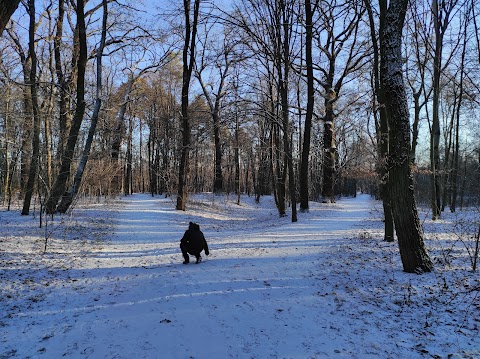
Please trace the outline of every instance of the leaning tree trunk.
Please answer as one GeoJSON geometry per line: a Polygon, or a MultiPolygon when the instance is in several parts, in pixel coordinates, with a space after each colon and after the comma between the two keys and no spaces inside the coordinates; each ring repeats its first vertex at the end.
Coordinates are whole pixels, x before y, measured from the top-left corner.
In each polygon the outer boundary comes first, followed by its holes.
{"type": "Polygon", "coordinates": [[[383,36],[381,41],[382,55],[381,59],[382,85],[385,97],[385,106],[390,127],[389,143],[390,147],[388,163],[390,169],[389,174],[391,179],[390,186],[393,214],[403,268],[407,272],[429,272],[434,268],[424,244],[422,230],[417,210],[414,194],[413,178],[410,163],[410,130],[409,115],[406,92],[403,78],[402,59],[401,49],[402,45],[402,32],[408,0],[391,0],[388,9],[384,8],[386,12],[383,36]]]}
{"type": "Polygon", "coordinates": [[[62,161],[60,171],[52,188],[48,199],[46,203],[46,213],[51,214],[56,212],[58,202],[60,198],[65,192],[67,181],[70,175],[70,169],[73,159],[74,152],[80,128],[83,118],[85,110],[85,101],[84,97],[85,91],[85,75],[87,59],[86,29],[85,25],[84,6],[84,0],[77,0],[77,22],[79,38],[79,56],[77,65],[78,69],[76,92],[76,108],[66,147],[62,155],[62,161]]]}
{"type": "Polygon", "coordinates": [[[29,82],[30,88],[32,109],[33,113],[33,120],[32,159],[30,165],[28,178],[25,190],[25,194],[23,208],[21,214],[24,215],[28,215],[33,194],[36,180],[39,162],[40,128],[40,118],[38,100],[36,79],[37,75],[37,59],[35,49],[35,0],[29,0],[28,5],[28,10],[30,18],[29,33],[29,56],[31,60],[31,65],[29,82]]]}
{"type": "Polygon", "coordinates": [[[58,207],[58,211],[61,213],[65,213],[68,209],[73,201],[79,190],[84,172],[89,158],[91,146],[93,142],[93,138],[95,133],[101,106],[102,73],[102,62],[103,52],[105,45],[107,21],[107,0],[103,0],[103,9],[102,31],[100,44],[96,54],[97,64],[97,79],[96,98],[89,131],[81,160],[75,175],[73,184],[68,192],[63,195],[58,207]]]}

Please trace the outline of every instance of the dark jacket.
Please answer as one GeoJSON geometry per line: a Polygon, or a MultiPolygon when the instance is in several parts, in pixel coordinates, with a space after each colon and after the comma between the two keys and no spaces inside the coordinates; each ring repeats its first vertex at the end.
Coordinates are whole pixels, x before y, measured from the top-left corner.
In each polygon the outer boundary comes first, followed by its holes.
{"type": "Polygon", "coordinates": [[[180,247],[184,249],[191,254],[199,254],[204,250],[206,255],[209,255],[208,245],[203,234],[200,230],[199,225],[191,222],[188,229],[185,233],[181,240],[180,247]]]}

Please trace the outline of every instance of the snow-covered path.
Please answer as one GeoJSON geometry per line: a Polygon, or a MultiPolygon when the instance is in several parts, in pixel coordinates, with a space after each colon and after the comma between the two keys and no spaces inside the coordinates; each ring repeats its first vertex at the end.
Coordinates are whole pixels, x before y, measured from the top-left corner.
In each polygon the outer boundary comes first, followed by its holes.
{"type": "MultiPolygon", "coordinates": [[[[30,287],[39,297],[19,304],[10,310],[8,319],[1,319],[0,328],[5,335],[1,342],[0,358],[18,357],[75,358],[407,358],[454,355],[461,357],[480,355],[479,341],[474,327],[461,327],[457,320],[448,320],[447,306],[435,299],[439,294],[435,287],[428,296],[416,289],[436,283],[435,275],[413,276],[402,272],[395,246],[378,240],[379,225],[370,212],[375,203],[367,196],[340,200],[336,205],[313,204],[310,213],[300,214],[298,223],[291,223],[287,217],[279,219],[270,198],[258,205],[247,197],[241,207],[219,199],[200,199],[186,212],[175,211],[171,199],[141,195],[124,198],[114,213],[114,232],[106,235],[107,241],[90,242],[89,247],[69,253],[73,260],[65,270],[49,267],[50,280],[40,287],[30,287]],[[190,220],[199,223],[209,243],[211,255],[200,264],[183,265],[178,243],[190,220]]],[[[97,209],[96,216],[113,213],[97,209]]]]}

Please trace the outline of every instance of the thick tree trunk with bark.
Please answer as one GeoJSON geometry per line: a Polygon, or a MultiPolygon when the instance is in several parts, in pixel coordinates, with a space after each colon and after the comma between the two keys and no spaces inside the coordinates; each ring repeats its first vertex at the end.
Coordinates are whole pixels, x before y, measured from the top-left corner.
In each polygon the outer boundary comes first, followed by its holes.
{"type": "Polygon", "coordinates": [[[103,52],[105,45],[107,22],[107,0],[103,0],[103,10],[102,31],[100,44],[96,54],[97,66],[97,81],[96,98],[87,139],[85,145],[81,160],[76,172],[73,183],[69,191],[63,195],[58,206],[58,211],[61,213],[65,213],[68,209],[73,201],[79,190],[84,172],[89,158],[91,146],[93,142],[93,138],[95,133],[102,102],[101,100],[102,82],[102,62],[103,52]]]}
{"type": "Polygon", "coordinates": [[[40,119],[37,89],[37,60],[35,46],[35,0],[29,0],[28,5],[28,10],[30,19],[29,32],[29,55],[31,62],[29,84],[33,117],[33,127],[32,150],[32,158],[30,164],[28,179],[26,184],[24,202],[22,211],[22,215],[28,215],[33,194],[38,170],[39,160],[40,134],[40,119]]]}
{"type": "Polygon", "coordinates": [[[303,142],[301,158],[300,175],[299,183],[300,191],[300,211],[308,211],[309,207],[309,162],[312,122],[314,107],[314,79],[312,53],[312,19],[313,15],[310,0],[305,0],[305,28],[306,32],[305,43],[305,57],[307,77],[307,105],[305,119],[303,142]]]}
{"type": "Polygon", "coordinates": [[[384,240],[390,242],[394,242],[394,224],[390,197],[389,180],[389,175],[387,165],[389,146],[389,127],[387,115],[385,107],[385,99],[382,86],[382,75],[380,71],[380,66],[381,50],[379,43],[383,38],[383,31],[385,23],[385,14],[386,10],[382,4],[379,32],[379,39],[377,39],[375,28],[374,14],[369,0],[365,0],[366,10],[368,15],[370,27],[370,32],[373,49],[373,85],[378,105],[378,117],[376,120],[376,129],[378,141],[377,145],[379,156],[377,170],[380,180],[379,188],[382,201],[384,216],[384,240]]]}
{"type": "Polygon", "coordinates": [[[74,152],[81,124],[82,123],[85,110],[85,101],[84,97],[85,91],[85,75],[87,59],[86,29],[85,25],[84,4],[84,0],[78,0],[76,9],[79,44],[79,56],[77,64],[78,70],[76,93],[76,108],[66,147],[63,153],[60,171],[52,188],[48,199],[46,203],[46,211],[49,215],[55,213],[57,209],[57,204],[60,198],[65,192],[67,182],[70,175],[70,169],[73,159],[74,152]]]}
{"type": "Polygon", "coordinates": [[[392,209],[402,262],[404,271],[418,273],[431,271],[433,266],[424,244],[422,230],[414,196],[413,177],[411,172],[410,153],[410,132],[409,115],[406,92],[403,77],[401,49],[402,43],[402,32],[408,0],[391,0],[386,11],[384,31],[381,43],[382,52],[381,65],[381,70],[383,74],[382,85],[384,90],[386,110],[390,127],[390,147],[388,164],[389,168],[392,209]]]}
{"type": "MultiPolygon", "coordinates": [[[[59,167],[61,166],[62,155],[67,142],[67,134],[69,133],[71,124],[70,105],[70,90],[75,77],[76,77],[76,70],[75,66],[72,66],[72,72],[68,78],[65,76],[62,59],[62,45],[63,27],[65,12],[65,0],[59,0],[58,7],[58,16],[56,22],[56,32],[53,40],[54,48],[55,70],[57,78],[59,117],[59,136],[56,159],[59,167]]],[[[78,54],[78,51],[74,51],[72,55],[72,65],[75,65],[78,54]]],[[[78,41],[78,33],[76,33],[73,41],[78,41]]]]}
{"type": "Polygon", "coordinates": [[[188,185],[187,181],[189,172],[189,157],[191,142],[191,133],[190,122],[188,113],[189,97],[189,90],[191,77],[195,56],[195,48],[197,29],[199,10],[200,0],[194,0],[193,23],[190,22],[190,9],[191,7],[190,0],[184,0],[185,28],[185,39],[183,51],[183,78],[182,87],[181,110],[182,146],[178,180],[178,188],[176,209],[185,211],[188,193],[188,185]]]}
{"type": "Polygon", "coordinates": [[[20,0],[4,0],[1,2],[0,11],[0,36],[1,36],[8,22],[20,3],[20,0]]]}
{"type": "Polygon", "coordinates": [[[282,107],[283,142],[285,154],[284,157],[285,164],[284,173],[284,180],[287,176],[287,166],[288,168],[288,185],[291,203],[291,222],[297,222],[297,210],[296,187],[296,181],[295,170],[293,164],[293,155],[290,124],[289,117],[289,102],[288,97],[289,89],[289,85],[290,59],[291,58],[290,51],[290,36],[292,31],[291,26],[291,16],[288,5],[280,1],[282,8],[282,19],[281,23],[283,27],[283,39],[281,48],[283,52],[283,75],[280,79],[280,87],[282,107]]]}

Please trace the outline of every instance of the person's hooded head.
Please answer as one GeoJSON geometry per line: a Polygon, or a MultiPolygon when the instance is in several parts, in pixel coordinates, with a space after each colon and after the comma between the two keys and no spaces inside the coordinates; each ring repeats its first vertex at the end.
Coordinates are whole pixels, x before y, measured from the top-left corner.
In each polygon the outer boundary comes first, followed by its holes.
{"type": "Polygon", "coordinates": [[[189,230],[200,230],[200,229],[199,225],[193,222],[189,222],[189,230]]]}

